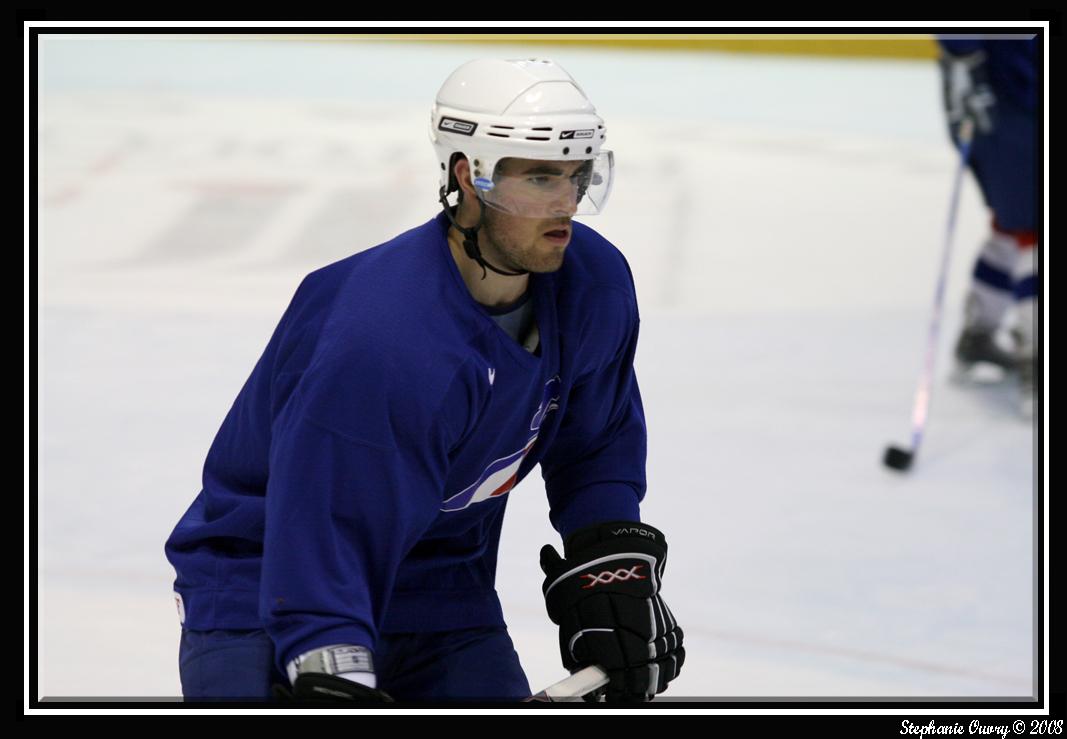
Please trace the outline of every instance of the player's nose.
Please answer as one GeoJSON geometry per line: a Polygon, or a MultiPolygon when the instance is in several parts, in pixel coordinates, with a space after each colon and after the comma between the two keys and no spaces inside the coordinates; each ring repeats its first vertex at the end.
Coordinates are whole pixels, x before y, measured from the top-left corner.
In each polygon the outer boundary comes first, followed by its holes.
{"type": "Polygon", "coordinates": [[[571,217],[577,212],[578,208],[577,188],[568,188],[556,198],[552,202],[550,206],[550,213],[551,217],[571,217]]]}

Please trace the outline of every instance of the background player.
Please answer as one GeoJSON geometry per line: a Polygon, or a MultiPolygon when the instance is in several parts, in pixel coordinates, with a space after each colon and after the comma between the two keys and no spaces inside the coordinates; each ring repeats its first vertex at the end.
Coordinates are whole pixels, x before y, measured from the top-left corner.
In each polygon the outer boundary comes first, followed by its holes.
{"type": "Polygon", "coordinates": [[[952,138],[958,144],[959,126],[967,116],[975,122],[975,132],[969,163],[992,214],[990,233],[978,252],[966,301],[964,326],[954,351],[962,370],[984,361],[1019,373],[1022,413],[1031,415],[1034,400],[1036,275],[1034,193],[1035,161],[1035,40],[969,39],[941,38],[940,45],[945,108],[952,138]],[[1001,346],[996,340],[998,330],[1005,326],[1014,308],[1012,347],[1001,346]]]}

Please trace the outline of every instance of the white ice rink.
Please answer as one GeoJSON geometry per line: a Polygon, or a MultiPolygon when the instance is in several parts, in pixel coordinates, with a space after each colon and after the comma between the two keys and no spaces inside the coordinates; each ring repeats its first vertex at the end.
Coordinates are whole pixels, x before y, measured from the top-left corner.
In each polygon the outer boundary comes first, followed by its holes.
{"type": "MultiPolygon", "coordinates": [[[[37,627],[38,696],[178,696],[178,623],[163,542],[197,493],[206,450],[304,274],[426,221],[436,214],[436,165],[426,131],[432,97],[451,69],[476,56],[550,56],[579,80],[605,119],[619,171],[607,212],[585,220],[624,251],[634,271],[643,320],[637,366],[649,427],[648,487],[642,518],[663,531],[671,548],[663,592],[686,635],[686,666],[664,697],[1029,697],[1035,693],[1035,431],[1015,414],[1013,386],[961,387],[947,379],[964,287],[989,219],[973,179],[965,181],[927,436],[915,469],[903,478],[879,464],[886,443],[907,443],[956,159],[945,133],[934,62],[577,50],[572,48],[198,40],[43,38],[39,45],[37,320],[37,627]]],[[[540,591],[539,548],[559,538],[549,525],[543,487],[537,471],[510,494],[497,575],[506,619],[532,686],[542,687],[565,675],[540,591]]]]}

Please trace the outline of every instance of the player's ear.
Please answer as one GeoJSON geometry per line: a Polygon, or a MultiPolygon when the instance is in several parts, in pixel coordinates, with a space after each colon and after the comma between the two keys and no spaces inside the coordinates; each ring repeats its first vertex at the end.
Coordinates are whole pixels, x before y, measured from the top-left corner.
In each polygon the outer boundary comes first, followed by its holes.
{"type": "Polygon", "coordinates": [[[451,186],[459,190],[461,199],[476,197],[471,183],[470,164],[466,156],[461,153],[455,153],[452,158],[451,165],[451,186]]]}

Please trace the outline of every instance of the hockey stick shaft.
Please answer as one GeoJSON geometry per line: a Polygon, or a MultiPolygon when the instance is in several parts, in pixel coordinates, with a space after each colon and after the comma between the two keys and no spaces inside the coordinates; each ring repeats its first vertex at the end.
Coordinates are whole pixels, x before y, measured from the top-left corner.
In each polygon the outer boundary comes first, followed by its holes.
{"type": "Polygon", "coordinates": [[[527,699],[526,702],[572,702],[581,701],[584,696],[605,685],[610,681],[607,675],[600,667],[594,665],[587,667],[548,687],[527,699]]]}
{"type": "Polygon", "coordinates": [[[912,417],[913,425],[911,449],[913,455],[917,452],[922,439],[928,414],[938,338],[940,330],[943,300],[955,228],[962,181],[970,153],[974,125],[970,117],[962,121],[959,135],[960,147],[960,155],[953,186],[938,279],[935,291],[933,313],[928,335],[925,360],[915,399],[912,417]]]}

